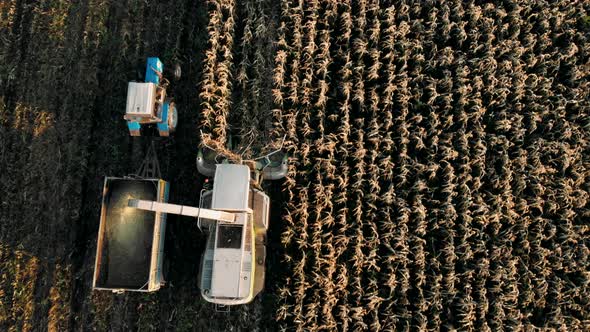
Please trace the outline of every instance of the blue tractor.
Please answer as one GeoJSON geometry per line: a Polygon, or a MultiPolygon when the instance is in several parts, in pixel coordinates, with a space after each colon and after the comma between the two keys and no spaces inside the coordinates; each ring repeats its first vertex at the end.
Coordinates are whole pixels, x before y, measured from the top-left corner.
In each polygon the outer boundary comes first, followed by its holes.
{"type": "Polygon", "coordinates": [[[131,136],[141,136],[141,132],[142,126],[156,126],[160,136],[168,136],[175,130],[178,120],[178,116],[176,107],[173,101],[167,97],[166,90],[170,81],[163,77],[163,65],[159,58],[155,57],[150,57],[147,62],[147,66],[145,74],[145,82],[129,82],[128,87],[126,110],[124,118],[127,122],[131,136]]]}

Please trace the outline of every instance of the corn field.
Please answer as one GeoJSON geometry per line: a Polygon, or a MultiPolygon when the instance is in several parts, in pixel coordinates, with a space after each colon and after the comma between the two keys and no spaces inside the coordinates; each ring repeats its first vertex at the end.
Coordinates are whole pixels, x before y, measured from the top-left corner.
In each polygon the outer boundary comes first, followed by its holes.
{"type": "Polygon", "coordinates": [[[590,330],[590,3],[586,1],[529,1],[229,0],[185,1],[125,0],[5,0],[0,5],[0,331],[70,330],[293,331],[409,331],[590,330]],[[130,138],[124,121],[125,87],[148,56],[159,56],[167,67],[177,62],[182,65],[183,78],[172,85],[180,120],[176,134],[157,147],[164,178],[171,183],[171,202],[195,206],[202,184],[194,163],[199,147],[205,144],[227,154],[235,161],[250,159],[281,146],[290,157],[287,179],[262,185],[272,200],[267,249],[265,290],[251,303],[221,314],[201,299],[196,280],[204,236],[186,221],[169,217],[165,246],[171,261],[170,283],[158,293],[117,295],[91,290],[103,177],[131,174],[140,164],[145,144],[130,138]]]}
{"type": "Polygon", "coordinates": [[[590,60],[588,3],[559,2],[552,4],[509,1],[490,3],[455,1],[348,1],[282,1],[273,8],[260,2],[209,1],[208,46],[201,87],[201,126],[214,138],[224,143],[228,132],[239,126],[242,133],[261,133],[266,118],[271,118],[274,138],[286,135],[286,148],[291,158],[282,219],[272,222],[284,224],[282,265],[288,270],[284,282],[277,286],[276,319],[284,330],[441,330],[481,331],[542,328],[581,330],[590,328],[589,284],[590,60]],[[231,121],[233,112],[245,119],[231,121]]]}

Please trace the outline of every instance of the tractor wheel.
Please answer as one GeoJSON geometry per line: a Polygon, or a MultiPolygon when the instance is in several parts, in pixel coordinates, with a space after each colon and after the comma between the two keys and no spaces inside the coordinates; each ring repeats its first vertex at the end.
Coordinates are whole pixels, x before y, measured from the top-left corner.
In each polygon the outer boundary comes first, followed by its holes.
{"type": "Polygon", "coordinates": [[[179,63],[176,63],[174,69],[174,76],[175,80],[179,80],[181,78],[182,70],[181,72],[181,67],[179,63]]]}
{"type": "Polygon", "coordinates": [[[178,123],[178,117],[177,110],[174,103],[172,101],[169,106],[168,115],[168,124],[169,130],[170,132],[174,132],[178,123]]]}

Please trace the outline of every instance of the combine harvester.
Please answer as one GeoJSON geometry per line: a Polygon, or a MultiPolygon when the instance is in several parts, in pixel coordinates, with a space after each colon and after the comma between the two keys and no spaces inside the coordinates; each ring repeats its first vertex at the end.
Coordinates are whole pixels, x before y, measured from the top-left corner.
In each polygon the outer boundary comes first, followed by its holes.
{"type": "Polygon", "coordinates": [[[151,292],[160,289],[166,282],[166,261],[164,255],[164,243],[167,215],[172,214],[193,217],[199,228],[206,233],[207,243],[201,259],[198,281],[202,296],[206,301],[223,306],[249,303],[263,289],[265,272],[266,234],[269,224],[270,199],[260,188],[261,181],[279,179],[285,176],[287,171],[287,160],[279,150],[246,164],[231,164],[225,160],[219,164],[204,158],[203,151],[199,151],[197,166],[200,173],[213,179],[213,188],[201,190],[199,208],[168,203],[169,183],[161,179],[158,162],[152,145],[140,169],[135,175],[123,178],[109,177],[105,179],[93,283],[93,289],[112,291],[116,293],[127,291],[151,292]]]}

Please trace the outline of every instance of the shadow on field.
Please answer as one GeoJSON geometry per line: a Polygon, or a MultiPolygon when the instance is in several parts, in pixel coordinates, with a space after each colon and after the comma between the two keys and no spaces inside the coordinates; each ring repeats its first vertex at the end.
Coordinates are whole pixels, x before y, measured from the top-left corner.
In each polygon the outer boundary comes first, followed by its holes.
{"type": "Polygon", "coordinates": [[[65,142],[64,125],[57,120],[56,114],[34,104],[16,101],[8,93],[0,97],[0,174],[1,209],[0,219],[0,330],[17,329],[45,329],[62,330],[68,328],[70,310],[69,305],[72,273],[69,258],[71,243],[70,225],[74,222],[76,213],[75,199],[64,197],[64,193],[76,193],[75,185],[76,174],[68,174],[68,161],[75,159],[65,142]]]}

